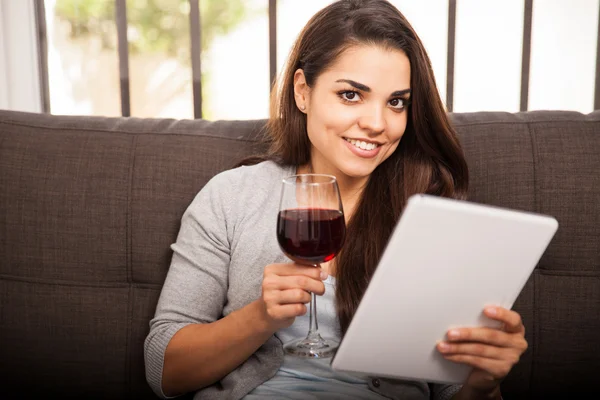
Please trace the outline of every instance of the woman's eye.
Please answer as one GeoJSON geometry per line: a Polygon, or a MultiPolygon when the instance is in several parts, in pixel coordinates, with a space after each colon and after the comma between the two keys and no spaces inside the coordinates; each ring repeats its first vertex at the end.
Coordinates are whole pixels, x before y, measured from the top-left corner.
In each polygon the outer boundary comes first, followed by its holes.
{"type": "Polygon", "coordinates": [[[344,91],[346,92],[342,92],[341,95],[342,99],[351,102],[356,102],[359,100],[359,96],[357,92],[353,91],[344,91]]]}
{"type": "Polygon", "coordinates": [[[389,103],[393,108],[398,109],[403,109],[405,106],[405,100],[401,98],[396,98],[391,100],[390,99],[389,103]]]}

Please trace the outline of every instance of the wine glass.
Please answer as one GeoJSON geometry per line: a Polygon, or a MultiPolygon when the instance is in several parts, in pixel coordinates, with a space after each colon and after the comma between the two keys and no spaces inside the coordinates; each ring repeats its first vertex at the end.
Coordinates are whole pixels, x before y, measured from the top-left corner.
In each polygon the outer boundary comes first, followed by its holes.
{"type": "MultiPolygon", "coordinates": [[[[283,180],[280,205],[277,226],[277,236],[280,247],[285,254],[296,263],[318,267],[320,263],[331,261],[341,249],[345,239],[346,228],[341,199],[336,178],[330,175],[314,174],[301,174],[288,177],[283,180]]],[[[325,339],[319,335],[316,308],[316,295],[312,292],[309,313],[309,331],[306,337],[297,339],[284,345],[284,351],[288,354],[303,358],[324,358],[331,357],[339,345],[337,341],[329,338],[325,339]]]]}

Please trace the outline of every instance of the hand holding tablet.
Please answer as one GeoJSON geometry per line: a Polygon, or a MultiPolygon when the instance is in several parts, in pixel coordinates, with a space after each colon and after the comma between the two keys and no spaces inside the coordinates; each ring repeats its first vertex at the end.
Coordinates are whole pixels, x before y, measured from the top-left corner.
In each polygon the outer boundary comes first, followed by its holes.
{"type": "MultiPolygon", "coordinates": [[[[426,195],[415,195],[410,198],[348,329],[332,362],[333,369],[376,376],[447,383],[465,383],[468,377],[478,382],[477,372],[471,377],[473,366],[464,364],[466,353],[473,351],[473,347],[454,347],[450,350],[462,354],[449,357],[439,349],[440,342],[449,342],[453,346],[475,346],[479,350],[490,352],[495,350],[473,343],[482,341],[514,341],[509,345],[515,353],[519,352],[522,325],[516,313],[509,311],[558,228],[558,223],[553,217],[426,195]],[[465,337],[453,342],[446,334],[453,329],[479,335],[479,340],[465,337]],[[499,306],[497,317],[482,312],[488,306],[499,306]],[[504,324],[504,333],[497,330],[504,324]]],[[[512,354],[495,352],[494,356],[501,358],[496,372],[499,377],[512,354]]]]}
{"type": "Polygon", "coordinates": [[[481,392],[486,392],[494,389],[508,374],[512,368],[518,361],[528,346],[524,337],[525,329],[518,313],[501,307],[487,306],[484,311],[485,315],[492,319],[502,322],[502,329],[497,329],[484,327],[466,328],[457,328],[450,330],[447,334],[447,340],[439,342],[437,346],[438,351],[448,360],[474,367],[465,383],[471,388],[481,392]]]}

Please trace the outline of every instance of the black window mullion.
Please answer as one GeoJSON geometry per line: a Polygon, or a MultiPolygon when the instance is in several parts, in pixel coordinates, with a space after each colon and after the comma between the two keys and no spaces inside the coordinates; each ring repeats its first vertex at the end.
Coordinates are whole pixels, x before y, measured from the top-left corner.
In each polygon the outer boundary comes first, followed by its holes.
{"type": "Polygon", "coordinates": [[[190,36],[191,52],[192,74],[193,96],[194,118],[199,119],[203,118],[202,105],[202,93],[201,70],[201,22],[200,15],[199,0],[190,0],[190,36]]]}
{"type": "Polygon", "coordinates": [[[448,31],[447,54],[447,66],[446,99],[446,105],[448,112],[453,112],[454,80],[455,49],[456,16],[456,0],[449,0],[448,9],[448,31]]]}
{"type": "Polygon", "coordinates": [[[34,2],[37,33],[38,61],[39,69],[39,76],[42,112],[45,113],[50,113],[49,80],[47,41],[47,34],[45,8],[43,1],[36,1],[34,2]]]}
{"type": "Polygon", "coordinates": [[[277,0],[269,0],[268,8],[269,18],[269,53],[270,75],[270,84],[272,88],[274,84],[276,78],[277,68],[277,0]]]}
{"type": "Polygon", "coordinates": [[[600,110],[600,9],[599,7],[598,23],[597,46],[596,60],[595,83],[594,106],[594,110],[600,110]]]}
{"type": "Polygon", "coordinates": [[[126,0],[116,0],[115,9],[116,13],[115,17],[117,30],[118,42],[119,71],[120,75],[121,108],[122,112],[122,116],[127,117],[131,116],[130,97],[129,64],[129,57],[127,31],[127,19],[126,0]]]}
{"type": "Polygon", "coordinates": [[[522,56],[520,105],[520,111],[528,111],[528,98],[529,86],[530,68],[531,46],[532,18],[533,4],[533,0],[525,0],[524,7],[524,22],[523,33],[522,56]]]}

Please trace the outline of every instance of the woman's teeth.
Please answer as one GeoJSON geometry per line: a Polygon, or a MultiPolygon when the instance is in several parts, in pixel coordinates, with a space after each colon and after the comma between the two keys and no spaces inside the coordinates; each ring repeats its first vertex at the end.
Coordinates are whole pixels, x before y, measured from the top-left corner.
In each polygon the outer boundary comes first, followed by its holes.
{"type": "Polygon", "coordinates": [[[346,142],[347,141],[356,147],[367,151],[372,150],[378,147],[379,145],[377,144],[364,142],[359,140],[349,139],[345,138],[346,142]]]}

